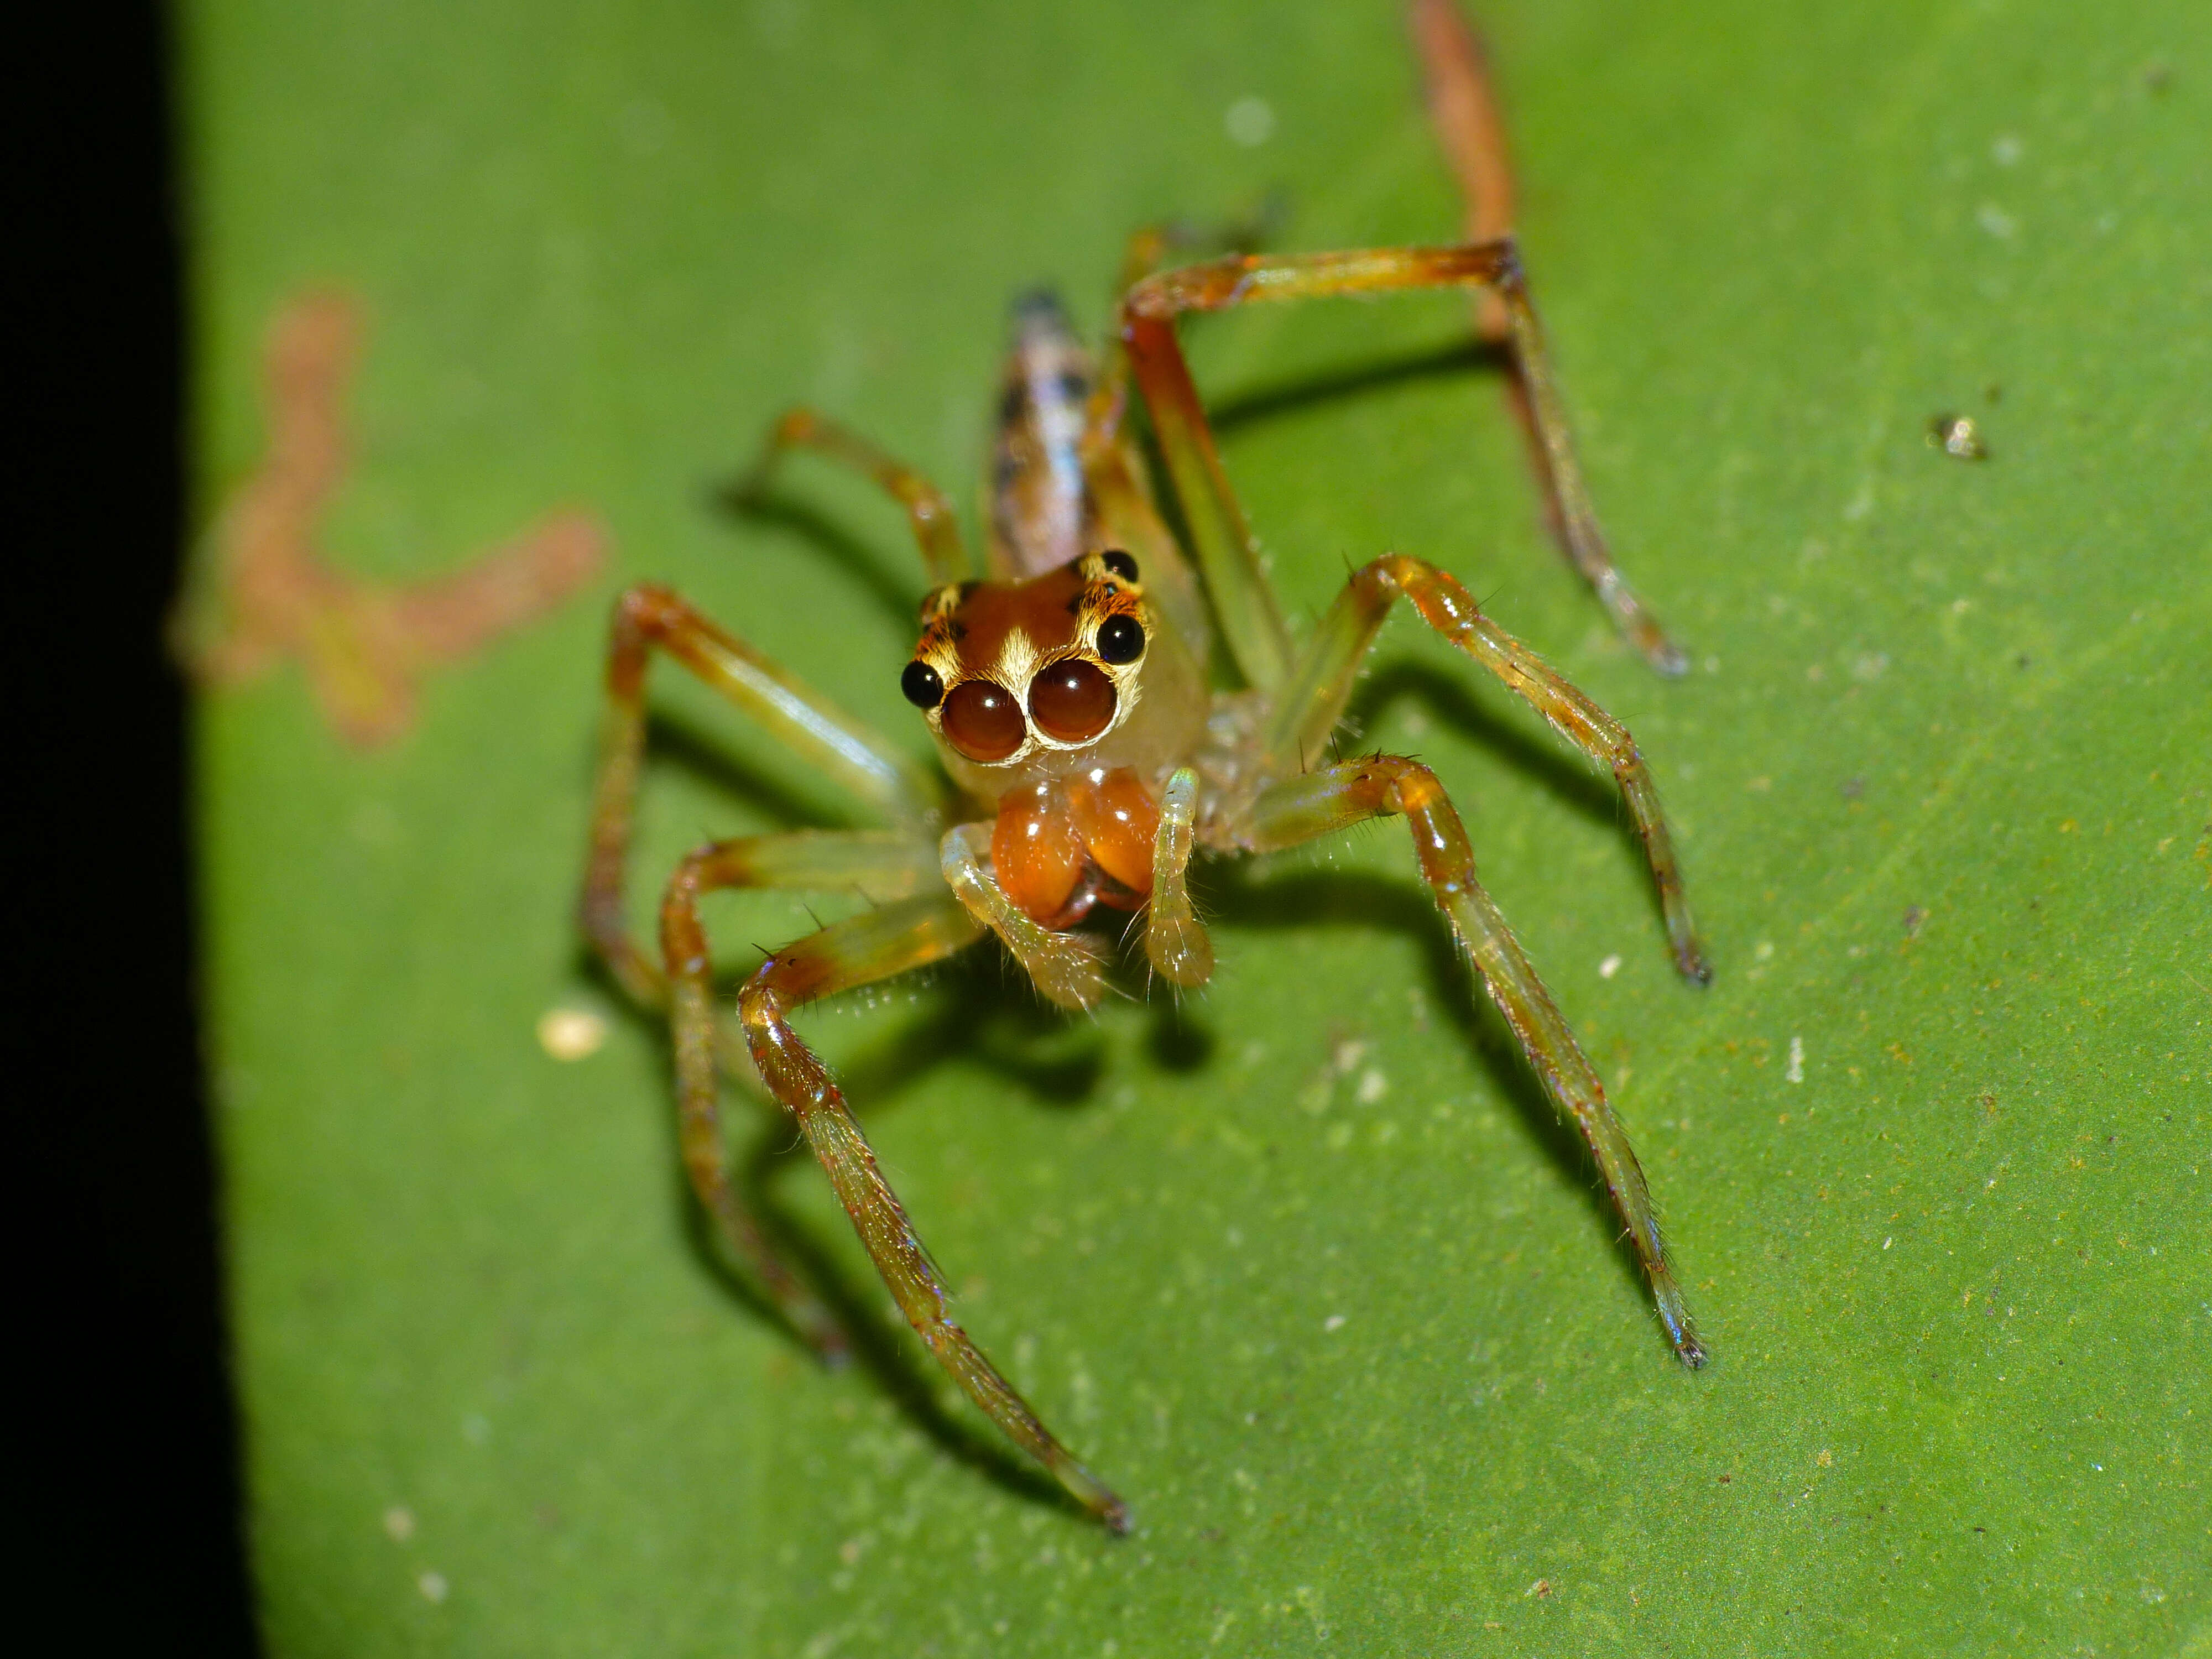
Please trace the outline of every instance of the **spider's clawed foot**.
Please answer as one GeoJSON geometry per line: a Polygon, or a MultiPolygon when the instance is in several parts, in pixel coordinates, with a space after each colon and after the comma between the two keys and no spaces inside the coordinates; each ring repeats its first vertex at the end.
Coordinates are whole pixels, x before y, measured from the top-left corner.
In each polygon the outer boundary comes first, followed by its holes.
{"type": "Polygon", "coordinates": [[[1133,1521],[1127,1503],[1078,1461],[1063,1451],[1048,1461],[1051,1472],[1067,1492],[1086,1510],[1096,1516],[1113,1534],[1126,1535],[1133,1529],[1133,1521]]]}
{"type": "Polygon", "coordinates": [[[1680,1289],[1668,1271],[1653,1276],[1652,1290],[1658,1313],[1676,1356],[1686,1370],[1696,1371],[1706,1364],[1708,1354],[1698,1334],[1680,1289]]]}

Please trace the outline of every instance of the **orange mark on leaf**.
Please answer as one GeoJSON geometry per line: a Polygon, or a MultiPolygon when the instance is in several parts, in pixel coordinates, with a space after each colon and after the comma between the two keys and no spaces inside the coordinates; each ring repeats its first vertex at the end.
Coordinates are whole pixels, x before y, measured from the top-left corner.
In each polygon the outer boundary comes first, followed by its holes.
{"type": "Polygon", "coordinates": [[[498,636],[541,617],[598,573],[608,540],[598,520],[579,511],[554,514],[449,574],[409,585],[374,584],[331,568],[317,549],[319,517],[344,480],[351,461],[343,402],[357,363],[362,330],[356,305],[345,295],[325,291],[301,296],[281,312],[270,329],[263,371],[268,446],[260,466],[227,501],[210,534],[214,567],[187,594],[173,624],[173,647],[192,679],[210,689],[244,684],[265,674],[286,656],[301,659],[327,720],[348,742],[368,748],[398,737],[412,724],[420,682],[431,669],[476,653],[498,636]]]}

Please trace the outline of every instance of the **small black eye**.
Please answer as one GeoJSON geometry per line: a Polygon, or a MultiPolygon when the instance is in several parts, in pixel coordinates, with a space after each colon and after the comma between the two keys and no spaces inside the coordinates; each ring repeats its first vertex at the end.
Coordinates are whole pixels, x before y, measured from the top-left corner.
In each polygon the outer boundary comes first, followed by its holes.
{"type": "Polygon", "coordinates": [[[936,708],[944,699],[944,687],[939,675],[924,662],[915,660],[908,663],[902,674],[901,689],[905,697],[916,707],[926,710],[936,708]]]}
{"type": "Polygon", "coordinates": [[[1096,639],[1096,649],[1099,657],[1108,664],[1121,665],[1134,661],[1143,653],[1146,645],[1146,636],[1142,627],[1133,617],[1122,614],[1109,617],[1098,629],[1096,639]]]}
{"type": "Polygon", "coordinates": [[[1138,565],[1133,556],[1125,550],[1115,550],[1105,552],[1102,556],[1102,562],[1107,569],[1127,581],[1134,582],[1139,580],[1138,565]]]}

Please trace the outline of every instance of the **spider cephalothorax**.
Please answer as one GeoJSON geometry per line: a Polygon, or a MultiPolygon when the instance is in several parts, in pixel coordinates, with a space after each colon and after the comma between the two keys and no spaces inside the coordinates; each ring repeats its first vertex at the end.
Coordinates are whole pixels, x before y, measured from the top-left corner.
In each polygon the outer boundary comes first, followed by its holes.
{"type": "MultiPolygon", "coordinates": [[[[623,984],[672,1017],[684,1159],[717,1233],[799,1331],[827,1355],[845,1350],[839,1325],[775,1251],[731,1180],[720,1120],[719,1068],[743,1054],[770,1097],[798,1121],[902,1310],[969,1397],[1110,1527],[1127,1529],[1126,1507],[1050,1433],[950,1313],[945,1287],[831,1075],[792,1026],[792,1012],[817,998],[885,980],[994,935],[1050,1002],[1091,1009],[1108,990],[1103,936],[1076,927],[1098,904],[1134,912],[1149,969],[1178,988],[1206,985],[1215,959],[1185,879],[1194,853],[1267,854],[1386,816],[1406,820],[1423,881],[1551,1097],[1586,1140],[1643,1266],[1670,1342],[1686,1365],[1704,1361],[1632,1146],[1585,1053],[1478,878],[1467,831],[1435,773],[1404,756],[1328,760],[1356,676],[1398,600],[1616,779],[1652,870],[1678,967],[1694,982],[1707,978],[1650,772],[1625,729],[1489,618],[1451,574],[1419,558],[1387,553],[1360,567],[1303,638],[1290,629],[1229,485],[1174,330],[1177,316],[1261,301],[1444,287],[1487,289],[1506,331],[1557,525],[1626,634],[1663,672],[1683,661],[1613,568],[1581,483],[1513,242],[1504,236],[1455,246],[1221,259],[1146,276],[1166,237],[1151,232],[1133,244],[1132,281],[1096,373],[1057,305],[1036,296],[1018,305],[992,462],[987,580],[970,580],[968,549],[944,494],[865,441],[804,409],[778,421],[756,479],[786,450],[805,447],[861,469],[904,505],[933,581],[901,690],[924,713],[953,789],[663,588],[633,588],[618,605],[607,672],[611,709],[584,903],[585,927],[623,984]],[[666,887],[656,961],[627,932],[621,884],[645,731],[642,675],[656,647],[712,683],[880,813],[883,829],[752,836],[699,848],[666,887]],[[737,1032],[720,1024],[700,895],[740,885],[862,894],[872,906],[775,951],[738,994],[737,1032]],[[1188,541],[1156,509],[1149,468],[1121,423],[1139,395],[1188,541]],[[1214,692],[1207,658],[1217,630],[1242,690],[1214,692]]],[[[1469,46],[1450,72],[1478,75],[1469,46]]]]}

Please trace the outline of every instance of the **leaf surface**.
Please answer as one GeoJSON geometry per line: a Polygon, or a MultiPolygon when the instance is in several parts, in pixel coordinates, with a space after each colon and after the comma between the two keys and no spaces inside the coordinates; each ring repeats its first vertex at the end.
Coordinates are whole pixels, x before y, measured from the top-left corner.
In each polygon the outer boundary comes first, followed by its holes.
{"type": "MultiPolygon", "coordinates": [[[[1390,8],[869,4],[268,8],[202,0],[181,22],[196,269],[199,470],[210,514],[260,453],[260,331],[293,295],[336,283],[367,308],[352,470],[320,532],[332,562],[379,580],[428,575],[557,504],[588,506],[611,527],[616,566],[592,596],[428,683],[414,732],[366,755],[332,737],[292,671],[203,705],[199,748],[210,1023],[258,1586],[273,1653],[2203,1652],[2212,1636],[2208,1158],[2212,1139],[2212,532],[2203,388],[2212,381],[2212,33],[2202,8],[1999,3],[1489,7],[1533,271],[1601,509],[1626,568],[1698,665],[1681,684],[1652,678],[1545,544],[1496,380],[1455,357],[1467,313],[1455,299],[1284,309],[1194,327],[1195,368],[1293,617],[1316,615],[1352,562],[1394,548],[1437,559],[1627,723],[1657,770],[1720,975],[1703,994],[1678,984],[1610,787],[1407,621],[1394,623],[1358,703],[1364,743],[1420,754],[1461,799],[1488,880],[1603,1071],[1650,1170],[1717,1363],[1695,1377],[1673,1366],[1583,1162],[1458,969],[1393,825],[1314,853],[1200,873],[1222,968],[1209,992],[1058,1021],[991,955],[808,1014],[978,1335],[1139,1516],[1116,1541],[1004,1478],[991,1437],[886,1324],[895,1366],[822,1376],[713,1271],[686,1217],[674,1156],[663,1036],[584,972],[569,921],[591,768],[604,605],[621,580],[663,579],[884,730],[924,744],[896,688],[922,580],[896,514],[842,477],[795,465],[768,520],[713,503],[775,411],[803,399],[854,423],[970,499],[1010,295],[1046,281],[1095,329],[1126,232],[1159,216],[1231,217],[1281,191],[1289,247],[1445,240],[1458,217],[1390,8]],[[532,1036],[550,1006],[606,1010],[611,1040],[564,1066],[532,1036]],[[1940,414],[1972,415],[1992,459],[1960,463],[1925,441],[1940,414]],[[1233,139],[1226,112],[1258,98],[1274,118],[1261,144],[1233,139]]],[[[665,671],[635,896],[698,840],[852,811],[665,671]]],[[[780,1215],[866,1318],[886,1305],[817,1173],[765,1124],[743,1135],[780,1215]]],[[[712,912],[732,969],[813,924],[798,901],[763,896],[712,912]]]]}

